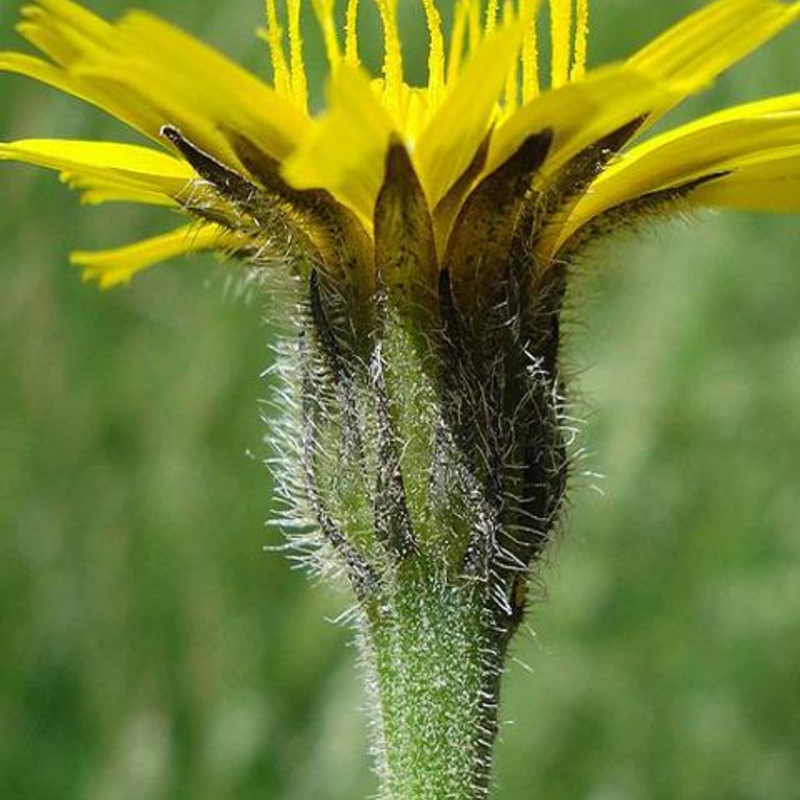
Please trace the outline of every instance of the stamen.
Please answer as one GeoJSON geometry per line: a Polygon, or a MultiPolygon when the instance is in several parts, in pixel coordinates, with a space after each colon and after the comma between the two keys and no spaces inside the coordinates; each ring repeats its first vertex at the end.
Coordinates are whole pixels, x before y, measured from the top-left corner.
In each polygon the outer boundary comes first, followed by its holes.
{"type": "Polygon", "coordinates": [[[446,81],[448,85],[454,81],[459,72],[462,57],[466,44],[467,24],[470,4],[468,0],[460,0],[455,8],[453,25],[447,62],[447,72],[446,81]]]}
{"type": "Polygon", "coordinates": [[[297,104],[305,111],[308,106],[308,98],[307,81],[303,53],[303,44],[300,17],[302,0],[287,0],[289,29],[291,76],[292,92],[297,104]]]}
{"type": "Polygon", "coordinates": [[[384,32],[384,62],[383,69],[385,82],[384,95],[386,105],[392,114],[397,114],[400,109],[403,78],[403,69],[401,45],[397,21],[397,0],[376,0],[384,32]]]}
{"type": "Polygon", "coordinates": [[[468,39],[468,52],[471,53],[477,49],[482,40],[482,31],[480,18],[481,16],[481,0],[467,0],[469,7],[469,14],[468,19],[469,23],[468,30],[469,34],[468,39]]]}
{"type": "Polygon", "coordinates": [[[589,21],[589,0],[576,0],[577,4],[576,9],[575,43],[574,48],[574,56],[570,80],[574,81],[579,80],[584,76],[586,64],[588,31],[589,21]]]}
{"type": "Polygon", "coordinates": [[[496,26],[498,11],[498,0],[488,0],[488,3],[486,12],[485,29],[487,35],[493,32],[496,26]]]}
{"type": "Polygon", "coordinates": [[[274,85],[279,94],[288,98],[292,97],[289,69],[286,62],[283,40],[283,32],[278,21],[275,0],[265,0],[267,26],[264,38],[269,48],[273,74],[274,85]]]}
{"type": "Polygon", "coordinates": [[[360,65],[360,60],[358,52],[358,0],[348,0],[346,15],[346,30],[345,53],[345,60],[347,64],[356,67],[360,65]]]}
{"type": "Polygon", "coordinates": [[[555,89],[567,83],[569,70],[571,43],[572,39],[571,33],[572,21],[572,0],[550,0],[551,42],[552,56],[551,79],[551,88],[555,89]]]}
{"type": "MultiPolygon", "coordinates": [[[[519,62],[516,58],[507,76],[504,92],[504,115],[509,115],[515,111],[517,107],[519,94],[519,62]]],[[[505,0],[503,7],[503,22],[507,25],[512,22],[514,14],[513,0],[505,0]]]]}
{"type": "Polygon", "coordinates": [[[539,0],[522,0],[522,13],[523,19],[529,18],[522,46],[522,104],[529,102],[540,93],[538,40],[537,27],[539,0]]]}
{"type": "Polygon", "coordinates": [[[430,99],[429,108],[433,108],[437,105],[444,86],[444,46],[440,15],[434,0],[422,0],[426,17],[426,21],[430,39],[428,65],[428,83],[430,99]]]}
{"type": "Polygon", "coordinates": [[[341,51],[338,38],[336,24],[334,16],[335,0],[313,0],[313,8],[323,34],[327,58],[331,69],[331,73],[335,71],[341,59],[341,51]]]}

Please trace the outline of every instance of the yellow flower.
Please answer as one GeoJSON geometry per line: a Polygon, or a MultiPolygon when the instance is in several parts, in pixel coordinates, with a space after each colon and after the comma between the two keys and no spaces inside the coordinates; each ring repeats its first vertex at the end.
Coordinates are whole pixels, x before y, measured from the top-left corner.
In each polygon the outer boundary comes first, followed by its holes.
{"type": "Polygon", "coordinates": [[[450,35],[445,37],[435,0],[422,0],[429,32],[428,81],[422,88],[406,83],[395,0],[375,0],[383,27],[385,52],[381,78],[370,78],[359,59],[358,0],[347,0],[344,30],[336,23],[335,0],[312,0],[331,70],[325,111],[310,116],[301,24],[301,0],[286,0],[286,9],[266,0],[266,28],[262,33],[271,53],[273,81],[268,85],[202,43],[150,14],[132,10],[113,25],[69,0],[38,0],[23,7],[18,32],[44,56],[0,52],[0,70],[26,75],[96,105],[153,140],[158,148],[86,141],[29,140],[0,144],[0,157],[52,168],[89,203],[127,201],[172,207],[189,215],[196,223],[112,252],[73,253],[73,261],[104,286],[123,282],[148,265],[185,252],[217,249],[258,261],[282,260],[293,247],[369,292],[373,284],[375,231],[390,224],[398,237],[397,204],[417,215],[417,257],[428,247],[433,254],[428,265],[447,264],[456,296],[480,293],[494,277],[486,259],[473,253],[480,241],[496,251],[512,227],[495,237],[501,205],[505,221],[527,219],[531,230],[526,246],[540,276],[588,239],[622,222],[679,199],[685,204],[781,211],[800,211],[800,93],[731,108],[624,149],[664,114],[800,17],[800,3],[771,0],[720,0],[693,14],[627,60],[586,71],[588,0],[550,0],[546,9],[535,0],[456,1],[450,35]],[[489,186],[503,168],[518,190],[514,197],[489,186]],[[538,43],[549,22],[550,70],[540,62],[538,43]],[[380,190],[397,195],[381,216],[380,190]]]}
{"type": "Polygon", "coordinates": [[[559,361],[560,315],[570,264],[589,241],[646,216],[697,205],[800,212],[800,93],[740,106],[630,145],[668,112],[799,17],[800,2],[719,0],[691,16],[625,61],[587,71],[588,0],[456,0],[451,31],[445,36],[435,0],[421,0],[429,31],[428,84],[419,88],[406,82],[395,0],[374,0],[384,31],[382,76],[372,79],[359,60],[358,0],[335,10],[335,0],[311,0],[330,64],[326,110],[310,115],[299,0],[266,0],[265,39],[271,54],[273,84],[264,83],[201,43],[148,13],[131,12],[112,25],[69,0],[38,0],[24,7],[19,32],[45,56],[0,53],[0,69],[26,75],[97,105],[152,140],[155,146],[35,139],[0,145],[0,157],[53,168],[90,203],[125,201],[165,206],[193,220],[171,232],[115,251],[73,253],[73,261],[104,287],[121,283],[152,263],[194,250],[228,253],[262,273],[278,265],[291,295],[295,336],[282,337],[276,368],[283,421],[270,427],[283,468],[279,494],[291,507],[282,522],[299,557],[322,574],[346,575],[358,600],[353,610],[371,701],[380,798],[487,798],[502,674],[510,642],[524,617],[528,582],[557,527],[571,467],[565,380],[559,361]],[[548,33],[549,70],[539,57],[539,38],[548,33]]]}

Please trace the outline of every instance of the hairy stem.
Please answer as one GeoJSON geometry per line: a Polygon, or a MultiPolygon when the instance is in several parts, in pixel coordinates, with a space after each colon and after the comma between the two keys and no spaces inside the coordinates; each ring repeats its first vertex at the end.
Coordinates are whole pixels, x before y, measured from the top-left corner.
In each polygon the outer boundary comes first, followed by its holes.
{"type": "Polygon", "coordinates": [[[293,540],[318,574],[346,577],[356,598],[362,659],[366,666],[381,800],[481,800],[488,795],[501,679],[507,647],[524,614],[527,583],[557,523],[568,465],[560,426],[556,320],[549,308],[523,315],[519,310],[520,279],[512,275],[503,286],[505,301],[479,296],[480,314],[467,320],[459,310],[445,272],[439,278],[434,309],[422,314],[418,297],[408,304],[403,294],[414,282],[388,283],[374,299],[372,330],[364,337],[352,329],[346,298],[323,275],[311,274],[295,361],[284,370],[297,401],[290,404],[295,440],[284,449],[295,455],[283,484],[304,529],[293,540]]]}
{"type": "Polygon", "coordinates": [[[375,614],[368,614],[361,638],[375,707],[375,739],[382,800],[472,800],[486,796],[496,727],[499,680],[504,649],[489,627],[483,594],[476,585],[464,580],[455,585],[425,573],[424,569],[409,565],[408,573],[375,614]]]}

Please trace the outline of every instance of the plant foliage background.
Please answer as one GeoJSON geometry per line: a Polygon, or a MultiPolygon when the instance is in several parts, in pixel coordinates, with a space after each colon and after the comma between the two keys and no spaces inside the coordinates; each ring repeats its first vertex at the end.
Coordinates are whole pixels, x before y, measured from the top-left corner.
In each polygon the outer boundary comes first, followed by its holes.
{"type": "MultiPolygon", "coordinates": [[[[328,622],[346,607],[346,597],[310,584],[278,554],[261,548],[280,544],[280,534],[262,523],[272,512],[270,476],[260,462],[270,454],[258,405],[270,387],[257,374],[270,363],[269,297],[250,296],[212,259],[170,265],[107,295],[81,283],[66,259],[69,248],[110,245],[168,228],[168,219],[137,208],[81,209],[49,174],[3,164],[0,182],[0,797],[22,800],[355,800],[374,791],[365,753],[365,727],[348,630],[328,622]]],[[[515,646],[519,661],[508,679],[498,769],[498,800],[693,800],[792,800],[800,797],[800,319],[800,233],[796,219],[730,215],[664,231],[599,252],[573,293],[571,349],[589,458],[580,465],[607,477],[575,481],[568,528],[544,577],[548,597],[528,615],[537,636],[523,635],[515,646]]],[[[0,137],[101,137],[114,125],[92,111],[18,78],[0,78],[0,137]]],[[[267,55],[251,35],[262,9],[258,0],[141,2],[260,70],[267,55]]],[[[595,2],[592,58],[622,57],[697,3],[595,2]]],[[[796,29],[728,75],[701,103],[710,108],[798,88],[796,29]]],[[[11,47],[16,2],[1,0],[0,47],[11,47]]],[[[110,15],[123,11],[123,0],[94,0],[91,7],[110,15]]],[[[401,0],[411,29],[422,30],[408,0],[401,0]]]]}

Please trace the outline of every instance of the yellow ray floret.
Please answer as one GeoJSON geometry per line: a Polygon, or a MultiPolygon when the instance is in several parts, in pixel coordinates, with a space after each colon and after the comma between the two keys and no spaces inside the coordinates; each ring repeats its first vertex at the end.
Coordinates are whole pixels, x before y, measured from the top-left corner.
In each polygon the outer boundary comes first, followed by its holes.
{"type": "Polygon", "coordinates": [[[296,188],[326,188],[367,219],[371,220],[374,203],[383,178],[384,158],[390,133],[393,129],[393,122],[381,104],[367,75],[359,68],[343,63],[330,83],[328,95],[329,110],[317,123],[312,133],[284,164],[282,171],[284,178],[296,188]]]}
{"type": "Polygon", "coordinates": [[[112,143],[65,140],[24,140],[0,145],[0,160],[14,160],[73,174],[93,176],[119,186],[124,185],[149,191],[169,197],[174,197],[181,193],[195,174],[189,165],[164,153],[140,146],[112,143]]]}
{"type": "Polygon", "coordinates": [[[98,205],[106,203],[129,203],[176,208],[180,207],[179,200],[151,189],[144,188],[137,183],[121,179],[101,177],[95,174],[61,172],[60,178],[68,187],[81,193],[81,203],[88,205],[98,205]]]}
{"type": "Polygon", "coordinates": [[[470,0],[458,0],[455,6],[453,24],[450,34],[450,38],[446,69],[446,80],[448,84],[455,80],[460,70],[461,61],[467,45],[468,21],[470,10],[470,0]]]}
{"type": "MultiPolygon", "coordinates": [[[[418,0],[429,30],[428,84],[414,88],[405,83],[397,0],[373,0],[383,27],[383,78],[371,79],[360,65],[358,49],[359,0],[346,0],[344,31],[337,26],[336,0],[311,0],[330,66],[327,109],[312,119],[307,112],[309,90],[304,59],[303,0],[264,0],[274,85],[267,84],[188,34],[148,13],[133,10],[112,24],[69,0],[34,0],[24,7],[18,31],[43,57],[0,52],[0,70],[28,76],[97,106],[169,149],[160,132],[165,123],[179,130],[187,145],[173,156],[144,147],[93,142],[30,140],[0,145],[0,160],[24,161],[53,169],[89,203],[132,202],[175,207],[197,176],[185,157],[211,181],[222,175],[222,195],[233,170],[248,179],[244,161],[258,174],[260,159],[296,189],[325,189],[355,212],[369,230],[382,184],[390,140],[403,143],[437,223],[437,248],[444,253],[450,224],[471,187],[507,162],[534,133],[552,130],[551,146],[532,183],[539,190],[564,180],[576,156],[615,143],[597,162],[598,178],[589,170],[539,232],[537,253],[546,257],[588,220],[644,194],[698,182],[687,202],[782,210],[797,209],[800,112],[797,94],[732,109],[656,137],[612,160],[613,152],[651,126],[660,117],[800,17],[799,0],[717,0],[676,25],[625,62],[586,72],[589,0],[549,0],[541,15],[538,0],[456,0],[452,31],[445,33],[436,0],[418,0]],[[540,86],[539,32],[549,28],[550,90],[540,86]]],[[[155,254],[204,249],[220,229],[202,224],[190,238],[178,232],[114,251],[76,256],[107,284],[122,280],[155,254]]]]}
{"type": "MultiPolygon", "coordinates": [[[[304,115],[261,81],[217,52],[176,28],[149,14],[131,11],[116,26],[119,37],[126,46],[132,48],[136,45],[146,56],[133,59],[129,56],[119,60],[109,59],[107,63],[115,81],[146,99],[150,97],[163,110],[167,123],[171,107],[189,106],[193,110],[200,109],[210,130],[221,123],[241,130],[276,157],[285,157],[296,145],[308,123],[304,115]]],[[[105,69],[102,58],[78,68],[85,73],[92,72],[102,78],[105,69]]]]}
{"type": "Polygon", "coordinates": [[[150,138],[157,139],[163,118],[155,110],[134,102],[118,93],[102,89],[91,82],[73,75],[42,59],[20,53],[2,52],[0,56],[0,70],[31,78],[91,104],[122,121],[150,138]]]}
{"type": "Polygon", "coordinates": [[[788,147],[769,150],[733,160],[728,164],[729,174],[701,186],[690,195],[689,202],[701,206],[775,212],[800,212],[800,144],[788,147]]]}
{"type": "Polygon", "coordinates": [[[434,207],[469,164],[492,124],[500,97],[504,89],[508,73],[517,60],[524,26],[523,22],[516,20],[496,31],[483,42],[471,58],[454,85],[450,86],[440,106],[429,120],[416,142],[414,160],[431,206],[434,207]]]}
{"type": "Polygon", "coordinates": [[[277,158],[285,157],[296,145],[309,124],[306,116],[280,94],[228,59],[169,24],[143,12],[131,12],[114,26],[67,0],[43,0],[36,5],[26,7],[25,18],[19,27],[20,33],[52,60],[52,66],[37,59],[21,59],[13,54],[0,55],[0,68],[23,73],[86,99],[115,115],[156,140],[162,124],[173,123],[208,151],[221,158],[235,161],[219,126],[236,126],[277,158]]]}
{"type": "MultiPolygon", "coordinates": [[[[680,22],[629,59],[630,65],[656,78],[686,85],[686,94],[705,88],[720,74],[759,47],[800,17],[800,2],[785,3],[774,0],[719,0],[680,22]]],[[[672,107],[674,103],[653,110],[651,123],[672,107]]]]}
{"type": "Polygon", "coordinates": [[[81,267],[84,280],[97,280],[102,288],[109,288],[127,282],[137,273],[155,264],[186,254],[224,249],[230,245],[233,239],[231,233],[213,224],[193,225],[181,226],[171,232],[119,248],[100,251],[76,251],[71,256],[71,263],[81,267]]]}
{"type": "Polygon", "coordinates": [[[594,183],[592,192],[584,198],[578,209],[582,217],[588,217],[640,195],[677,185],[712,172],[729,169],[737,159],[779,148],[800,144],[800,93],[730,109],[683,126],[656,137],[625,154],[594,183]]]}
{"type": "Polygon", "coordinates": [[[554,130],[555,138],[544,172],[551,172],[583,148],[605,136],[617,128],[645,114],[657,104],[668,102],[678,91],[666,83],[658,82],[624,64],[601,68],[589,74],[585,80],[539,95],[500,125],[492,139],[485,172],[491,172],[510,157],[530,134],[548,127],[554,130]]]}

